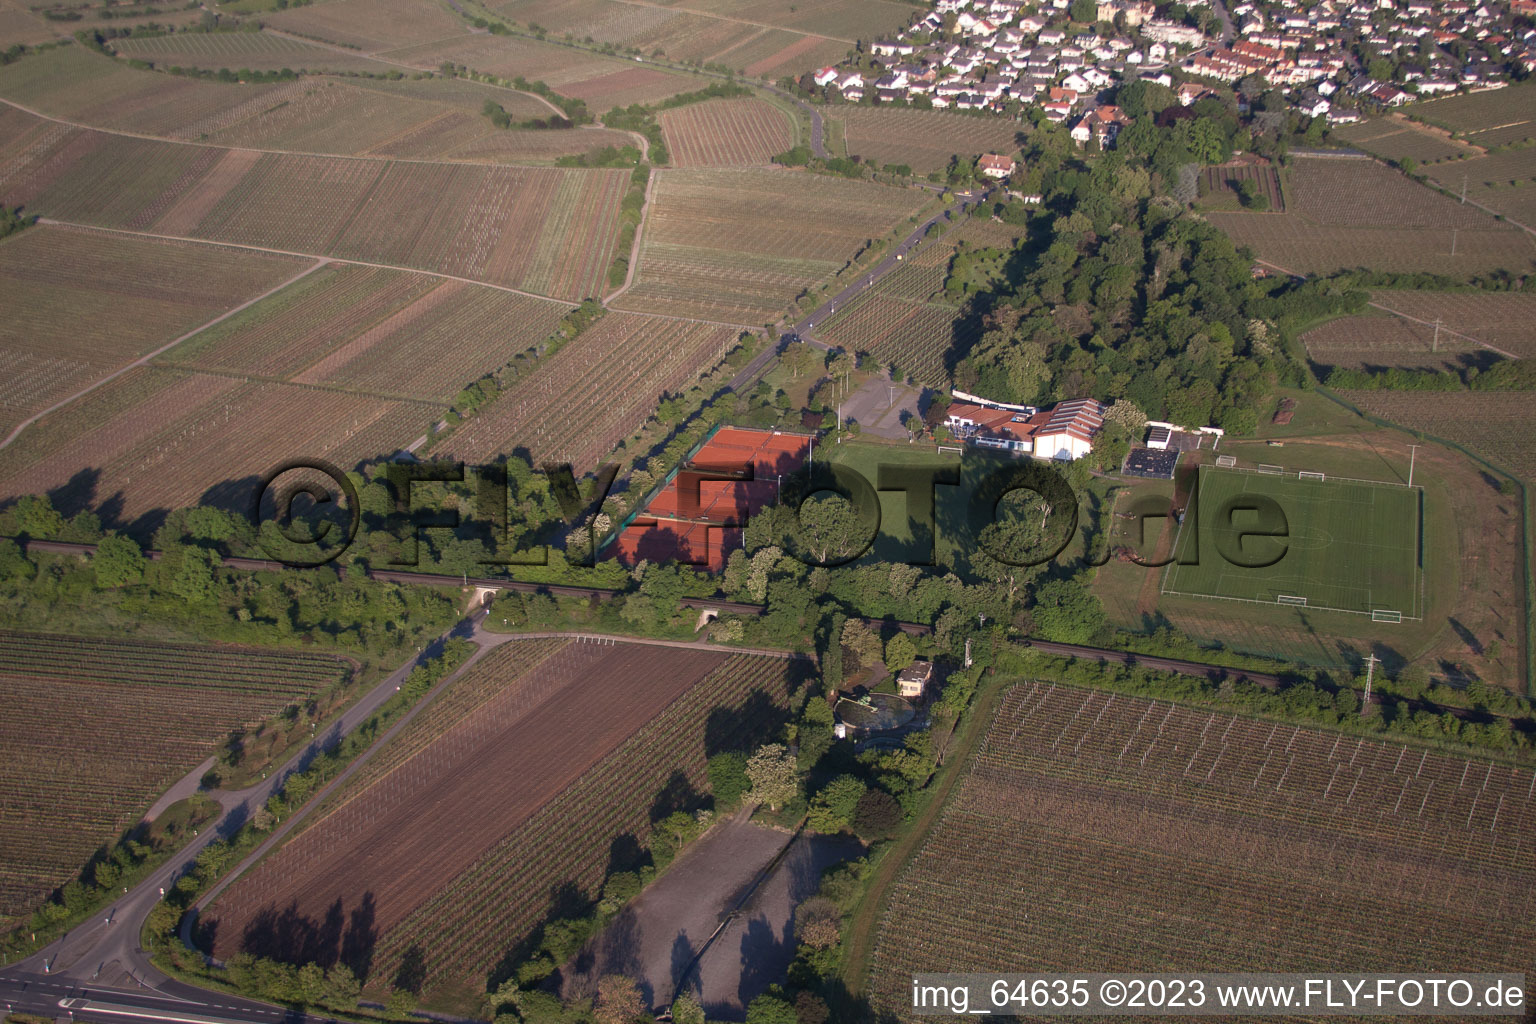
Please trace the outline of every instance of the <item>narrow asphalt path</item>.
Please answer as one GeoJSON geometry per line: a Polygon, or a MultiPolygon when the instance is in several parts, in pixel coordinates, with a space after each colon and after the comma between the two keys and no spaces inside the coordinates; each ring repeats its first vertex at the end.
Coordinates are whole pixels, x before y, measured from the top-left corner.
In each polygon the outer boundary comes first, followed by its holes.
{"type": "Polygon", "coordinates": [[[829,352],[835,347],[818,339],[812,334],[815,324],[825,322],[838,309],[873,287],[899,266],[935,224],[951,222],[991,196],[991,189],[984,192],[958,193],[954,206],[938,211],[920,224],[878,263],[781,335],[780,344],[768,347],[739,371],[726,386],[733,391],[740,391],[752,385],[766,370],[771,361],[777,357],[783,343],[797,339],[829,352]]]}

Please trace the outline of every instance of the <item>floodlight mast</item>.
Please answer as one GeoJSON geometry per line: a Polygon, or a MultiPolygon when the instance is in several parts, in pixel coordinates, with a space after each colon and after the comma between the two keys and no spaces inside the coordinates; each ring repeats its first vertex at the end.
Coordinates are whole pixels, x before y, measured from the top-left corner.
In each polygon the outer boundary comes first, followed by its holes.
{"type": "Polygon", "coordinates": [[[1372,684],[1374,665],[1380,661],[1372,652],[1367,658],[1368,670],[1367,678],[1361,708],[1362,717],[1365,713],[1371,701],[1372,684]]]}

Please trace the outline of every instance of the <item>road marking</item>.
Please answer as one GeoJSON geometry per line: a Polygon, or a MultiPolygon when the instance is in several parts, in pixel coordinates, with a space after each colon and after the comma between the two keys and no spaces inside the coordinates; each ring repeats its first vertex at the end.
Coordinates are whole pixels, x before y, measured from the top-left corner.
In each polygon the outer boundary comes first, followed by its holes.
{"type": "Polygon", "coordinates": [[[78,998],[67,998],[59,1001],[58,1005],[72,1013],[96,1014],[175,1022],[179,1024],[242,1024],[225,1018],[203,1016],[171,1010],[152,1011],[148,1008],[138,1008],[78,998]]]}

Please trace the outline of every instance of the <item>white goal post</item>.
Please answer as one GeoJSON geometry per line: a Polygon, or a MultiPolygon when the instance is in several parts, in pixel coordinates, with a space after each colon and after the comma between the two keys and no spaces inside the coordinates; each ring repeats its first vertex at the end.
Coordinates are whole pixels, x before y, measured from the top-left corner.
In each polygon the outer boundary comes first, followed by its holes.
{"type": "Polygon", "coordinates": [[[1291,595],[1277,595],[1275,600],[1277,604],[1303,606],[1307,606],[1307,598],[1303,596],[1291,595]]]}
{"type": "Polygon", "coordinates": [[[1317,480],[1322,481],[1326,479],[1326,474],[1322,472],[1298,471],[1298,480],[1317,480]]]}
{"type": "Polygon", "coordinates": [[[1221,468],[1234,468],[1236,464],[1236,457],[1232,455],[1219,455],[1216,460],[1216,465],[1221,468]]]}
{"type": "Polygon", "coordinates": [[[1259,464],[1257,467],[1258,472],[1273,475],[1279,475],[1283,473],[1283,468],[1277,465],[1259,464]]]}
{"type": "Polygon", "coordinates": [[[1402,619],[1402,614],[1398,611],[1383,609],[1374,609],[1372,612],[1372,621],[1384,623],[1401,623],[1402,619]]]}

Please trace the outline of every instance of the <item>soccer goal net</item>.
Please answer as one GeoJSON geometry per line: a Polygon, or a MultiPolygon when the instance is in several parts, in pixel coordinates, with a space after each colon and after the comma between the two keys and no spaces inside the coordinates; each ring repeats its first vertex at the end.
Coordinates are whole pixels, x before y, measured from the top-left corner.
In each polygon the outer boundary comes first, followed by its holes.
{"type": "Polygon", "coordinates": [[[1303,606],[1307,606],[1307,598],[1303,596],[1291,595],[1277,595],[1276,600],[1276,604],[1303,606]]]}
{"type": "Polygon", "coordinates": [[[1264,464],[1259,464],[1257,467],[1258,472],[1273,475],[1280,475],[1283,471],[1282,467],[1274,465],[1264,464]]]}
{"type": "Polygon", "coordinates": [[[1321,481],[1325,480],[1325,473],[1320,472],[1298,471],[1298,480],[1316,480],[1321,481]]]}
{"type": "Polygon", "coordinates": [[[1374,609],[1372,612],[1372,621],[1384,623],[1399,623],[1403,620],[1400,611],[1380,609],[1374,609]]]}
{"type": "Polygon", "coordinates": [[[1221,468],[1231,468],[1235,467],[1236,461],[1236,457],[1231,455],[1222,455],[1217,457],[1216,461],[1216,465],[1221,468]]]}

